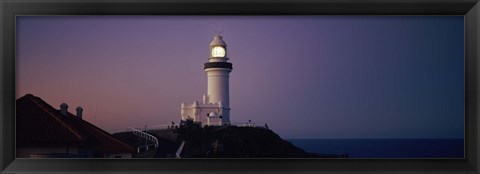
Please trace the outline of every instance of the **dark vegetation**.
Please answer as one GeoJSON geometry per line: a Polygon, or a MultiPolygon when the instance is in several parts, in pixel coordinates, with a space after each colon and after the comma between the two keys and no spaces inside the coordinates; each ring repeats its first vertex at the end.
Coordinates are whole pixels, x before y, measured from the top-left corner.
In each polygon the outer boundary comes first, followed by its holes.
{"type": "Polygon", "coordinates": [[[186,141],[182,155],[182,157],[190,157],[195,158],[208,157],[231,158],[287,158],[320,157],[316,155],[308,153],[301,149],[282,139],[272,131],[268,129],[256,127],[217,126],[205,126],[202,128],[200,124],[196,123],[191,120],[188,120],[181,122],[180,127],[176,131],[181,139],[186,141]]]}
{"type": "MultiPolygon", "coordinates": [[[[289,142],[282,139],[275,133],[271,130],[260,127],[215,126],[203,126],[191,120],[186,120],[181,122],[179,127],[166,130],[159,130],[148,132],[158,137],[160,146],[152,157],[160,158],[173,157],[182,141],[186,141],[184,147],[180,155],[183,158],[316,158],[347,157],[343,156],[330,155],[326,156],[306,152],[302,149],[295,146],[289,142]]],[[[115,136],[133,147],[137,147],[146,143],[140,138],[136,138],[132,133],[115,133],[115,136]]]]}

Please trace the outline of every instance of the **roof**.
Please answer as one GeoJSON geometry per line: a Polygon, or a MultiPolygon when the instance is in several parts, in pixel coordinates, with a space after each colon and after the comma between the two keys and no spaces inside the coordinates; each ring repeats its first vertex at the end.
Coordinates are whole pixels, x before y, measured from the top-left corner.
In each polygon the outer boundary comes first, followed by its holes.
{"type": "Polygon", "coordinates": [[[227,47],[227,44],[223,41],[223,37],[219,35],[215,35],[213,40],[211,41],[210,46],[220,46],[227,47]]]}
{"type": "Polygon", "coordinates": [[[107,132],[84,120],[68,112],[67,115],[62,115],[60,111],[54,108],[40,98],[30,94],[28,94],[16,100],[16,147],[62,147],[66,146],[75,147],[83,147],[93,149],[94,153],[114,153],[125,152],[132,153],[135,149],[117,139],[107,132]]]}

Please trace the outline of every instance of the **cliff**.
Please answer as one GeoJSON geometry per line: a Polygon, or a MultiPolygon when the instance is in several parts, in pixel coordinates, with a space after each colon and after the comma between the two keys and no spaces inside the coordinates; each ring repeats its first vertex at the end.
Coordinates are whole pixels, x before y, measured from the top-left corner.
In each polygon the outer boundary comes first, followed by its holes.
{"type": "MultiPolygon", "coordinates": [[[[160,140],[159,147],[154,154],[150,152],[148,157],[159,158],[174,157],[175,153],[182,141],[186,141],[180,156],[183,158],[343,158],[348,156],[336,155],[320,155],[306,152],[302,149],[295,146],[291,143],[284,140],[271,130],[258,127],[215,126],[205,126],[203,127],[196,123],[185,121],[178,127],[174,129],[164,130],[149,131],[149,133],[154,135],[160,140]]],[[[144,143],[144,140],[140,140],[133,138],[131,133],[118,133],[114,134],[118,138],[135,147],[144,143]]],[[[145,157],[145,155],[140,154],[134,156],[141,157],[145,157]]]]}
{"type": "Polygon", "coordinates": [[[202,158],[273,158],[294,158],[321,157],[317,155],[305,152],[305,151],[282,139],[271,130],[253,127],[243,127],[227,126],[223,127],[211,126],[212,127],[206,126],[199,129],[190,136],[185,134],[185,132],[179,131],[179,136],[186,141],[181,157],[202,158]]]}

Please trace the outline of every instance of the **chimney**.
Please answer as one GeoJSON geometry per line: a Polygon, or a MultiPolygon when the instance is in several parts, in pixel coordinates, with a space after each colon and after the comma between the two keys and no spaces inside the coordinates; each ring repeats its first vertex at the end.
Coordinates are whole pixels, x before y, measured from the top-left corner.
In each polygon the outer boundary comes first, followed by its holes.
{"type": "Polygon", "coordinates": [[[82,118],[82,116],[83,108],[80,106],[79,105],[76,109],[76,116],[80,118],[81,120],[82,118]]]}
{"type": "Polygon", "coordinates": [[[68,105],[66,103],[62,103],[60,106],[61,110],[61,114],[65,116],[66,116],[68,112],[67,113],[68,105]]]}

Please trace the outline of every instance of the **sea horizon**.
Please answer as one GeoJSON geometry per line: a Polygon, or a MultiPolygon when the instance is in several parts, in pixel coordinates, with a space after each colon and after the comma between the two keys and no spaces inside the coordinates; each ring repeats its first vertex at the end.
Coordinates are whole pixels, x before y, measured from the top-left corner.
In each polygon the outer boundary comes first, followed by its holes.
{"type": "Polygon", "coordinates": [[[335,154],[339,155],[347,153],[349,158],[464,158],[464,138],[332,138],[302,139],[296,138],[294,139],[284,139],[309,153],[324,154],[335,154]]]}

